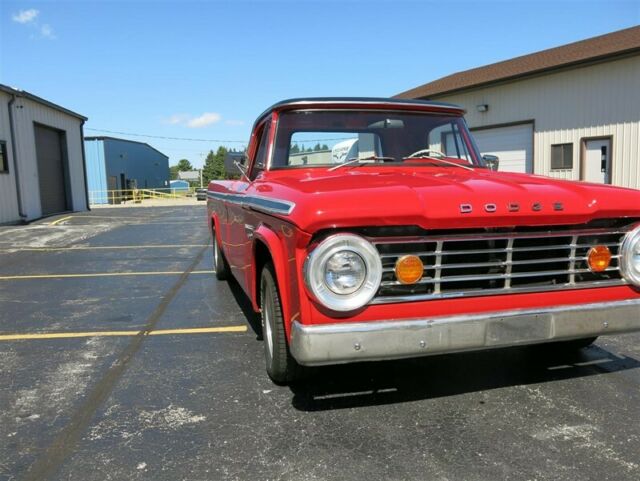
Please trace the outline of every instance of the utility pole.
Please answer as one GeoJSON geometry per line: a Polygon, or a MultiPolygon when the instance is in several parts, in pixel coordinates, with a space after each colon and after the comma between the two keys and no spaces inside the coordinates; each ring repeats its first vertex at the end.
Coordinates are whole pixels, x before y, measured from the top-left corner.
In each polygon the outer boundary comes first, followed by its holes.
{"type": "MultiPolygon", "coordinates": [[[[203,167],[199,169],[200,173],[200,188],[203,188],[203,167]]],[[[203,160],[205,156],[205,153],[201,152],[202,153],[198,153],[203,160]]]]}

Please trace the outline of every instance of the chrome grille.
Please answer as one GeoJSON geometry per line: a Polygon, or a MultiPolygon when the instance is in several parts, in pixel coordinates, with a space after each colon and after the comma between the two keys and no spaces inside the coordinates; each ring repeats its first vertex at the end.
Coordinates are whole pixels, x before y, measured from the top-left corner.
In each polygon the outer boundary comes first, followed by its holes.
{"type": "Polygon", "coordinates": [[[372,303],[380,303],[455,297],[488,295],[618,285],[624,284],[619,268],[619,254],[621,242],[628,228],[622,227],[605,228],[548,230],[500,233],[445,234],[404,237],[369,238],[379,251],[383,266],[383,278],[378,292],[372,303]],[[394,269],[396,262],[402,255],[412,254],[420,257],[424,265],[423,277],[417,284],[405,285],[396,280],[394,269]],[[612,262],[604,272],[592,273],[587,264],[587,253],[594,245],[606,245],[612,252],[612,262]]]}

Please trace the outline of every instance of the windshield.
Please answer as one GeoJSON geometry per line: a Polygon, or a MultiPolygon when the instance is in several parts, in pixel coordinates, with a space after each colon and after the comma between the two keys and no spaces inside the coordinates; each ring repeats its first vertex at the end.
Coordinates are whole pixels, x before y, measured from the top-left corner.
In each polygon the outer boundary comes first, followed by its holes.
{"type": "Polygon", "coordinates": [[[384,111],[324,111],[310,110],[284,112],[279,119],[274,154],[270,168],[333,167],[348,163],[357,165],[373,163],[388,165],[433,166],[448,167],[485,167],[473,142],[462,117],[438,114],[384,111]]]}

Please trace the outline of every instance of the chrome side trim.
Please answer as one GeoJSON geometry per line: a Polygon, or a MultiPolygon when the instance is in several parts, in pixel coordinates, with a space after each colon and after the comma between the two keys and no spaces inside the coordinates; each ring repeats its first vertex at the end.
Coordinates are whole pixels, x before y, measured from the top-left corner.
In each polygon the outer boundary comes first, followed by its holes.
{"type": "Polygon", "coordinates": [[[479,314],[354,323],[339,323],[320,325],[303,325],[297,321],[293,321],[290,345],[291,353],[299,363],[306,365],[336,364],[350,362],[392,359],[559,341],[636,331],[640,330],[640,298],[630,300],[532,309],[500,311],[479,314]]]}
{"type": "Polygon", "coordinates": [[[582,284],[574,284],[569,283],[550,286],[533,286],[487,289],[480,289],[473,291],[451,291],[429,294],[413,294],[375,297],[369,304],[371,305],[380,304],[401,303],[441,299],[446,299],[468,297],[480,297],[507,294],[515,294],[545,292],[553,292],[563,290],[572,290],[620,286],[627,285],[627,281],[623,279],[614,279],[616,280],[595,281],[582,284]]]}
{"type": "Polygon", "coordinates": [[[208,191],[207,194],[208,198],[216,199],[242,206],[243,207],[248,207],[255,210],[271,214],[290,215],[295,207],[295,203],[289,201],[253,195],[234,194],[208,191]]]}

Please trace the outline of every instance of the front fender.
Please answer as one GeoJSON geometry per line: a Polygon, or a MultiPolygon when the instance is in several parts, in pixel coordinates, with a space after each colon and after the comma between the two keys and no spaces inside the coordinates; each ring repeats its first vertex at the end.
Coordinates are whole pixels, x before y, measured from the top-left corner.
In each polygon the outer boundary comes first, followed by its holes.
{"type": "Polygon", "coordinates": [[[262,223],[254,232],[253,255],[253,282],[251,282],[251,298],[254,310],[257,312],[261,309],[257,301],[258,297],[259,279],[261,272],[258,272],[256,254],[256,242],[261,241],[267,248],[271,257],[275,271],[279,291],[283,317],[285,321],[285,329],[288,337],[290,333],[291,321],[291,311],[290,282],[288,270],[288,257],[285,242],[272,230],[262,223]]]}

